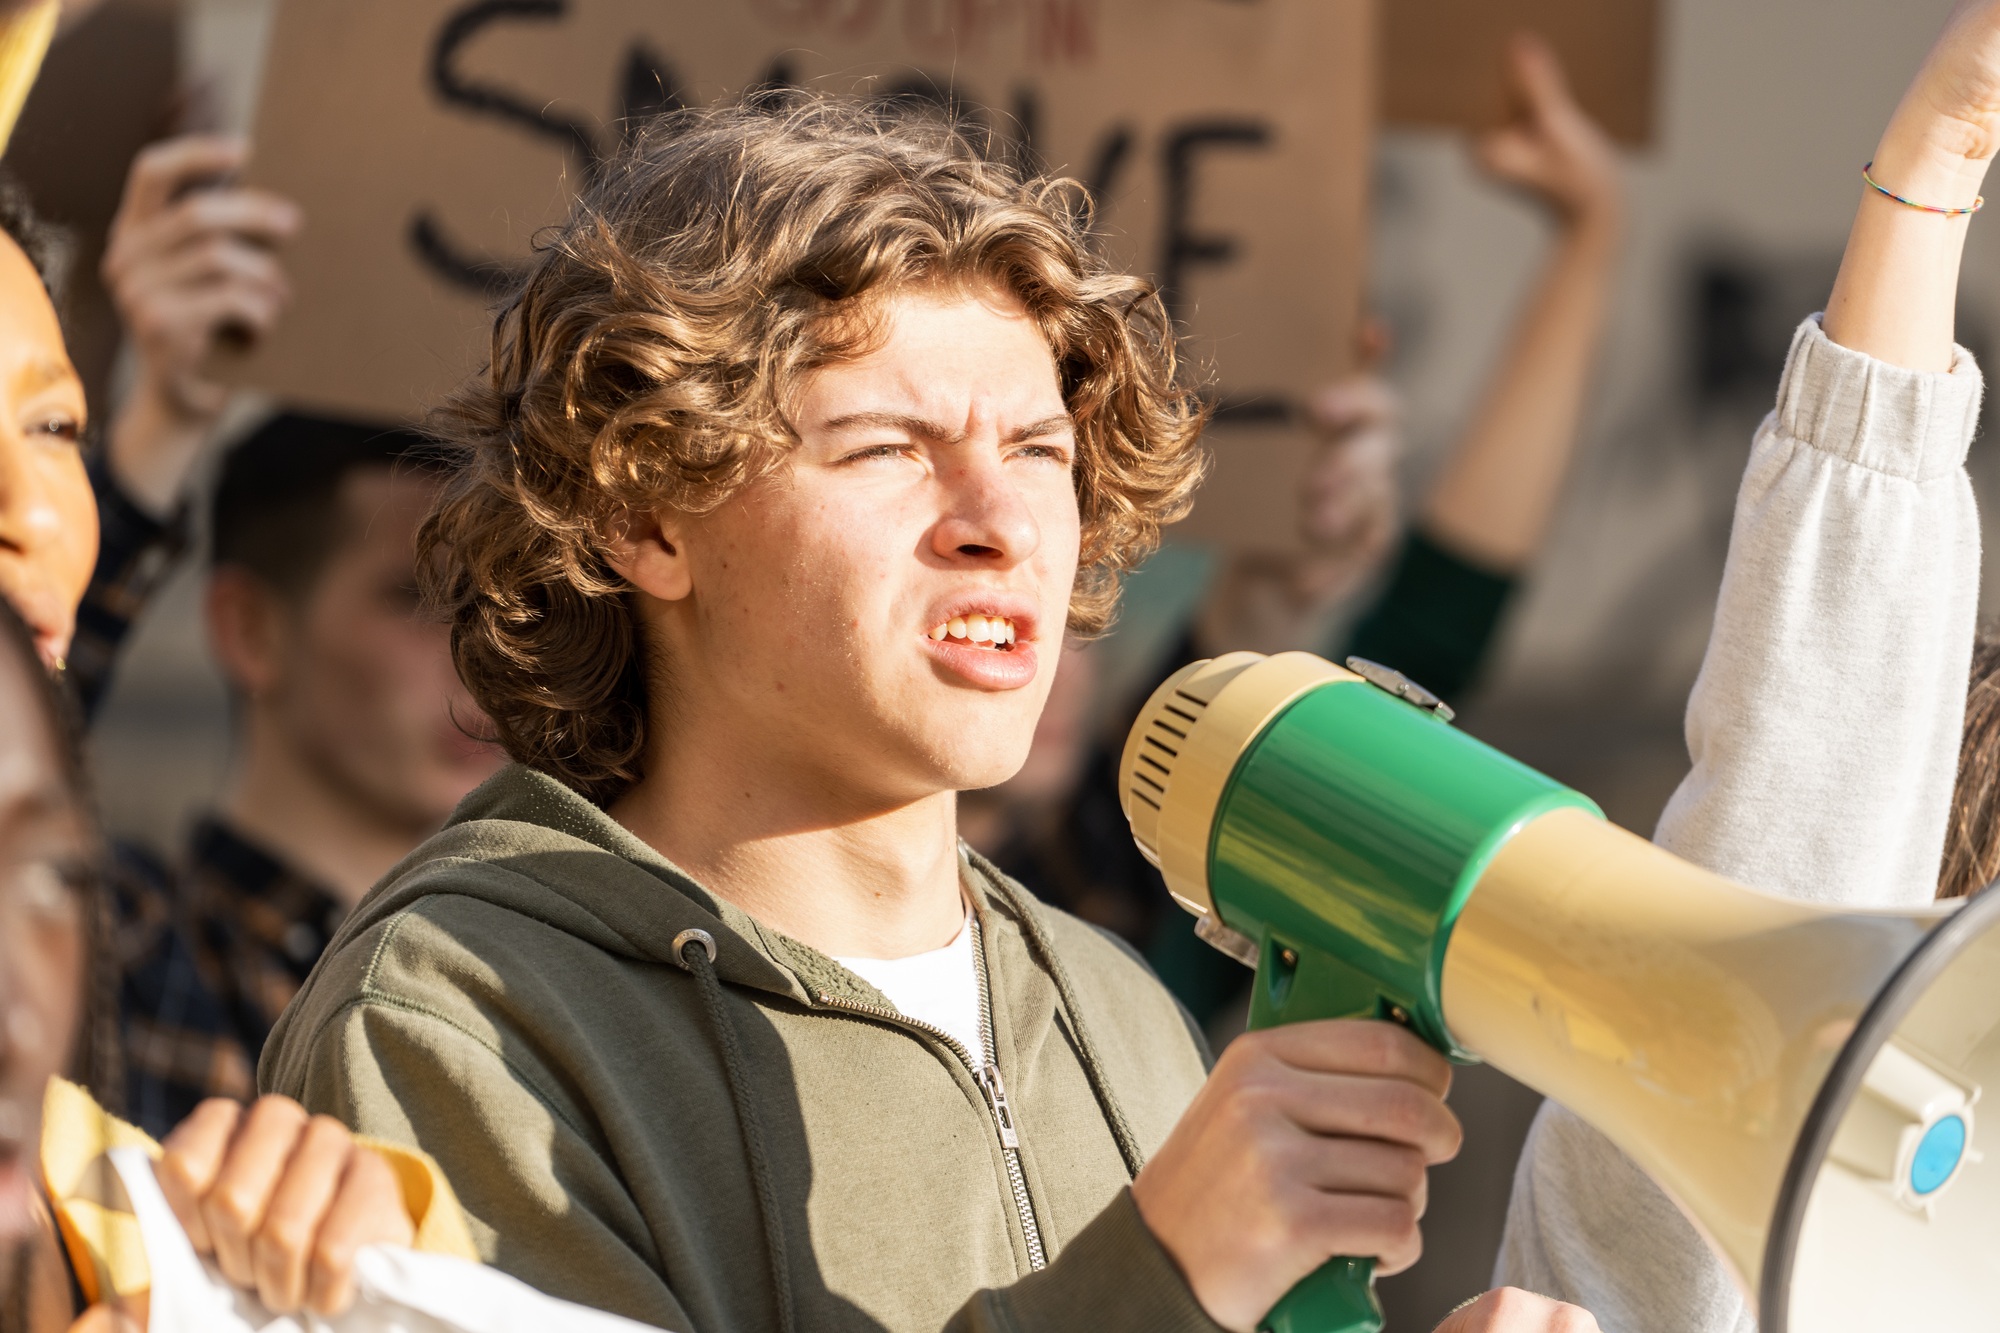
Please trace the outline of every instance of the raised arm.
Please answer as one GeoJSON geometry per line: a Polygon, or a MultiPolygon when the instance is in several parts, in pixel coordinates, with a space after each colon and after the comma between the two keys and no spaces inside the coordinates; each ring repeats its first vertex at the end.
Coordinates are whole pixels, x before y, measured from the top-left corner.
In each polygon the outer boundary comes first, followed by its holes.
{"type": "Polygon", "coordinates": [[[128,628],[186,546],[183,494],[188,478],[230,398],[229,387],[203,378],[203,364],[217,339],[258,337],[272,329],[289,295],[276,250],[301,224],[297,207],[267,193],[226,184],[243,163],[245,146],[232,138],[191,134],[150,146],[135,158],[112,229],[102,272],[133,350],[133,382],[106,429],[104,450],[89,466],[103,526],[98,561],[78,616],[78,633],[70,655],[69,670],[88,717],[101,701],[128,628]]]}
{"type": "MultiPolygon", "coordinates": [[[[1977,421],[1981,387],[1977,366],[1951,342],[1955,286],[1966,220],[1894,201],[1867,185],[1827,316],[1801,327],[1772,414],[1758,435],[1741,487],[1711,642],[1687,712],[1691,771],[1664,813],[1655,840],[1696,863],[1766,889],[1829,901],[1870,904],[1927,902],[1935,885],[1959,744],[1979,575],[1979,524],[1963,461],[1977,421]]],[[[1539,1116],[1517,1175],[1499,1271],[1502,1278],[1588,1305],[1607,1326],[1636,1333],[1718,1333],[1755,1326],[1731,1279],[1666,1197],[1600,1135],[1552,1105],[1539,1116]]],[[[1961,6],[1898,109],[1875,157],[1875,181],[1932,210],[1970,206],[1994,152],[2000,115],[2000,0],[1961,6]]]]}
{"type": "Polygon", "coordinates": [[[1662,817],[1657,839],[1680,854],[1759,886],[1821,900],[1879,904],[1927,902],[1934,892],[1958,753],[1979,581],[1979,525],[1964,461],[1977,421],[1982,387],[1976,365],[1952,343],[1956,286],[1969,217],[1926,210],[1970,208],[2000,139],[2000,2],[1961,6],[1896,112],[1875,153],[1872,180],[1924,208],[1896,201],[1865,183],[1847,251],[1822,324],[1801,329],[1778,398],[1745,472],[1710,647],[1690,702],[1687,730],[1693,769],[1662,817]]]}
{"type": "Polygon", "coordinates": [[[1624,227],[1624,203],[1614,148],[1576,103],[1555,56],[1540,39],[1522,35],[1508,53],[1515,116],[1477,143],[1477,160],[1491,179],[1530,195],[1548,210],[1558,230],[1554,247],[1467,430],[1435,482],[1422,508],[1418,527],[1438,543],[1494,572],[1516,573],[1539,553],[1572,455],[1603,326],[1624,227]]]}
{"type": "Polygon", "coordinates": [[[1572,99],[1557,60],[1539,40],[1522,36],[1509,52],[1516,115],[1477,144],[1477,156],[1491,178],[1531,196],[1546,208],[1556,227],[1555,243],[1470,422],[1435,481],[1384,591],[1333,655],[1351,652],[1395,666],[1447,697],[1456,697],[1477,677],[1517,580],[1540,551],[1574,451],[1620,249],[1625,205],[1613,147],[1572,99]]]}
{"type": "Polygon", "coordinates": [[[189,473],[232,395],[229,386],[204,378],[204,363],[218,340],[254,340],[272,330],[289,297],[289,287],[275,250],[295,233],[302,222],[298,207],[269,193],[229,184],[244,162],[247,147],[237,138],[191,134],[150,146],[135,159],[107,246],[102,272],[135,353],[134,383],[106,432],[111,478],[142,510],[162,518],[176,507],[189,473]]]}

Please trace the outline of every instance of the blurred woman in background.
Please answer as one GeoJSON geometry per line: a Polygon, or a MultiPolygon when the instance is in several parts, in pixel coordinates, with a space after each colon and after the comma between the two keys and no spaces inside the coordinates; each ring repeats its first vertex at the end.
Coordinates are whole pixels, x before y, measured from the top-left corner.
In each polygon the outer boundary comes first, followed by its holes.
{"type": "MultiPolygon", "coordinates": [[[[19,192],[0,186],[0,1331],[62,1330],[76,1314],[76,1287],[38,1179],[44,1095],[53,1078],[66,1074],[97,1090],[119,1087],[115,1007],[97,876],[100,849],[66,703],[53,677],[61,671],[97,551],[98,519],[80,448],[88,412],[51,297],[51,247],[19,192]]],[[[415,1229],[392,1168],[329,1118],[312,1119],[286,1098],[265,1098],[247,1113],[229,1102],[207,1102],[169,1138],[159,1169],[164,1190],[198,1249],[213,1255],[227,1277],[277,1310],[338,1311],[351,1300],[351,1258],[365,1243],[410,1243],[415,1229]]],[[[144,1325],[144,1303],[121,1311],[104,1305],[83,1315],[75,1333],[144,1325]]]]}

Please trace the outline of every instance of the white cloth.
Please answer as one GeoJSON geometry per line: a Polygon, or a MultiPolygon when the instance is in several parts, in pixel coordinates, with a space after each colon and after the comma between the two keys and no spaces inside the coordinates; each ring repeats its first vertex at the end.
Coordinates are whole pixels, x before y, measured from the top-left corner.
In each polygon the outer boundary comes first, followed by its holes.
{"type": "Polygon", "coordinates": [[[982,1036],[978,975],[972,948],[971,917],[969,913],[956,938],[943,948],[899,959],[835,958],[836,962],[871,983],[903,1015],[938,1028],[953,1036],[979,1066],[991,1061],[982,1036]]]}
{"type": "Polygon", "coordinates": [[[371,1246],[359,1252],[355,1265],[356,1301],[347,1313],[329,1322],[312,1315],[273,1316],[255,1298],[232,1287],[215,1266],[197,1255],[166,1201],[143,1149],[113,1149],[110,1156],[140,1225],[152,1278],[149,1333],[645,1333],[651,1326],[553,1299],[496,1270],[473,1262],[391,1246],[371,1246]]]}
{"type": "MultiPolygon", "coordinates": [[[[1964,460],[1978,420],[1983,381],[1971,355],[1960,349],[1948,374],[1898,369],[1828,341],[1815,316],[1796,335],[1774,412],[1759,429],[1739,492],[1727,562],[1707,655],[1690,699],[1686,730],[1693,768],[1666,807],[1654,841],[1694,863],[1753,886],[1818,902],[1877,906],[1926,903],[1934,897],[1960,744],[1980,575],[1979,521],[1964,460]]],[[[1749,1333],[1757,1320],[1727,1272],[1668,1198],[1603,1136],[1552,1102],[1540,1112],[1517,1171],[1496,1279],[1588,1307],[1608,1333],[1749,1333]]]]}

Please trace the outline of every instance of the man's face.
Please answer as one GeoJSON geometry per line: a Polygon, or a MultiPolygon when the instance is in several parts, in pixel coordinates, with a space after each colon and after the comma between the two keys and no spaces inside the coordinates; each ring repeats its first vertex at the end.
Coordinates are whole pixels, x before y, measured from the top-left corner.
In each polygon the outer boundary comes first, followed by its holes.
{"type": "Polygon", "coordinates": [[[1023,761],[1054,675],[1078,562],[1079,516],[1072,476],[1076,439],[1048,345],[1019,303],[998,289],[914,291],[886,300],[876,349],[810,375],[790,412],[799,443],[783,470],[752,485],[705,517],[680,522],[690,595],[653,607],[675,707],[719,709],[737,746],[756,746],[864,806],[895,805],[937,792],[989,786],[1010,776],[1023,761]]]}
{"type": "MultiPolygon", "coordinates": [[[[85,948],[81,904],[73,886],[89,854],[85,824],[59,762],[56,742],[33,692],[38,687],[11,650],[0,661],[0,1263],[33,1226],[32,1188],[44,1090],[49,1078],[63,1069],[80,1015],[85,948]]],[[[0,1274],[0,1295],[4,1295],[11,1266],[0,1274]]]]}
{"type": "Polygon", "coordinates": [[[348,539],[336,547],[301,605],[287,611],[274,674],[262,695],[274,724],[321,778],[380,818],[405,825],[419,838],[442,823],[459,800],[504,761],[496,747],[471,740],[459,726],[478,732],[485,720],[456,676],[450,657],[448,627],[420,616],[414,569],[415,535],[434,492],[433,483],[421,476],[369,467],[350,472],[342,482],[340,500],[349,528],[348,539]]]}
{"type": "Polygon", "coordinates": [[[96,560],[98,533],[96,508],[78,445],[86,416],[83,389],[67,355],[56,313],[28,258],[12,240],[0,235],[0,594],[27,620],[45,664],[53,665],[68,653],[78,608],[96,560]]]}

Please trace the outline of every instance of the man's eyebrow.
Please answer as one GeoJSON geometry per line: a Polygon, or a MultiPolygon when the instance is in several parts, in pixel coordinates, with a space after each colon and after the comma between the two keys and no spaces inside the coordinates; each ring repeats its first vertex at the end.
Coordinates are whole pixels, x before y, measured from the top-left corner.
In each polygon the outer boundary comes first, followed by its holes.
{"type": "MultiPolygon", "coordinates": [[[[822,428],[829,432],[856,429],[892,429],[920,438],[948,444],[960,442],[963,432],[914,415],[889,412],[859,412],[841,416],[826,422],[822,428]]],[[[1067,412],[1043,418],[1009,432],[1005,442],[1009,444],[1074,431],[1074,420],[1067,412]]]]}
{"type": "Polygon", "coordinates": [[[1047,417],[1014,430],[1007,438],[1006,443],[1015,443],[1065,433],[1073,433],[1075,429],[1074,419],[1068,412],[1047,417]]]}
{"type": "Polygon", "coordinates": [[[957,438],[957,432],[940,424],[914,415],[890,412],[857,412],[834,418],[826,422],[822,428],[827,431],[837,431],[857,429],[889,429],[924,438],[948,442],[957,438]]]}

